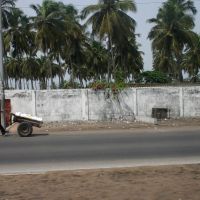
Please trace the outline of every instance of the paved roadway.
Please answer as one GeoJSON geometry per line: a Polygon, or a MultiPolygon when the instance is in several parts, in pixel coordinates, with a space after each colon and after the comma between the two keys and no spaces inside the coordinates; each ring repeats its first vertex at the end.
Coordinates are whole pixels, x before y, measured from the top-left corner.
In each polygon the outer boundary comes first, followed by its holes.
{"type": "Polygon", "coordinates": [[[69,134],[61,134],[39,135],[27,138],[21,138],[16,135],[5,137],[0,136],[0,174],[27,173],[34,173],[55,170],[99,168],[116,167],[123,167],[147,165],[168,164],[200,163],[200,129],[188,130],[190,129],[181,131],[153,130],[144,132],[142,131],[137,132],[133,131],[102,132],[69,134]]]}

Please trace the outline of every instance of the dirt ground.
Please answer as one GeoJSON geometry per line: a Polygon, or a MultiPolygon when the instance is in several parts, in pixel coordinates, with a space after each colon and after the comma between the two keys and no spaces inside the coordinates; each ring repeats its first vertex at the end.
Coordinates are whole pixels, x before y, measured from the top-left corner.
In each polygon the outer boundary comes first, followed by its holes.
{"type": "MultiPolygon", "coordinates": [[[[34,133],[62,133],[66,134],[67,132],[74,133],[72,132],[90,131],[113,130],[138,130],[145,129],[166,128],[171,128],[196,127],[200,127],[200,118],[181,118],[177,119],[170,119],[159,121],[158,120],[158,124],[154,124],[146,123],[135,121],[129,122],[131,121],[119,121],[115,120],[113,121],[90,121],[82,122],[84,121],[63,122],[54,122],[44,123],[41,128],[34,128],[34,133]]],[[[12,134],[17,132],[17,123],[16,125],[9,129],[9,132],[12,134]]]]}
{"type": "MultiPolygon", "coordinates": [[[[0,175],[0,200],[200,200],[200,164],[196,165],[168,166],[146,167],[111,169],[88,170],[53,172],[42,174],[16,175],[0,175]]],[[[164,120],[157,125],[135,122],[118,121],[108,122],[75,122],[45,123],[41,129],[33,130],[37,133],[51,133],[56,132],[65,133],[68,131],[76,132],[77,131],[100,130],[140,129],[163,128],[171,128],[169,127],[181,128],[200,127],[200,118],[195,118],[189,119],[164,120]]],[[[17,131],[13,129],[12,131],[17,131]]]]}
{"type": "Polygon", "coordinates": [[[20,175],[0,176],[0,200],[105,200],[182,200],[200,200],[200,165],[185,165],[183,166],[171,166],[149,167],[113,169],[89,170],[69,171],[30,175],[20,175]]]}
{"type": "Polygon", "coordinates": [[[73,122],[60,122],[44,123],[41,129],[35,129],[36,132],[44,132],[49,133],[53,132],[80,131],[104,130],[124,130],[141,129],[162,128],[169,128],[190,127],[200,127],[200,118],[181,118],[179,119],[169,119],[160,121],[159,120],[157,125],[153,124],[146,123],[133,121],[134,122],[126,121],[115,121],[101,122],[95,121],[83,122],[79,121],[73,122]]]}

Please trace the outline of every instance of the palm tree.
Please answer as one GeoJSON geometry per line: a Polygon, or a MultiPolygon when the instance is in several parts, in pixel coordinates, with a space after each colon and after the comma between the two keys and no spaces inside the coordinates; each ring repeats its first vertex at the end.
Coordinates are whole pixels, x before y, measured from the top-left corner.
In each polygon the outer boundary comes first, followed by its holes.
{"type": "Polygon", "coordinates": [[[107,70],[108,56],[108,52],[106,48],[99,42],[92,40],[91,39],[89,48],[87,48],[86,53],[88,55],[87,58],[86,63],[89,73],[87,75],[89,79],[94,78],[95,81],[100,80],[105,80],[107,70]]]}
{"type": "Polygon", "coordinates": [[[192,47],[188,47],[186,50],[186,52],[183,59],[183,63],[182,63],[185,69],[185,71],[187,71],[192,78],[193,82],[196,82],[200,67],[200,36],[198,35],[196,35],[195,39],[194,37],[194,42],[192,47]]]}
{"type": "MultiPolygon", "coordinates": [[[[22,82],[21,82],[23,77],[22,74],[22,60],[15,58],[9,57],[11,58],[7,58],[7,62],[5,64],[6,69],[8,77],[11,81],[14,80],[14,88],[17,89],[22,89],[22,82]]],[[[12,84],[10,84],[10,87],[12,87],[12,84]]]]}
{"type": "Polygon", "coordinates": [[[28,52],[29,50],[29,42],[31,34],[29,28],[29,21],[28,19],[23,13],[20,9],[16,8],[13,9],[12,17],[10,17],[9,24],[9,28],[5,30],[4,35],[4,41],[5,51],[9,53],[12,57],[17,58],[19,58],[23,56],[23,54],[28,52]]]}
{"type": "Polygon", "coordinates": [[[77,72],[84,61],[85,59],[84,51],[84,47],[86,43],[86,38],[84,34],[84,31],[82,27],[79,23],[78,20],[78,15],[77,17],[78,11],[71,5],[66,5],[61,2],[58,2],[59,10],[60,13],[62,13],[64,26],[63,33],[63,37],[61,38],[60,36],[60,42],[54,47],[53,58],[53,59],[57,60],[58,63],[60,67],[58,75],[60,80],[61,80],[61,85],[63,85],[64,81],[63,77],[66,70],[68,70],[72,84],[76,83],[75,82],[75,78],[77,78],[77,72]],[[61,63],[64,59],[65,63],[61,63]]]}
{"type": "Polygon", "coordinates": [[[37,82],[39,79],[40,66],[37,58],[32,56],[28,57],[27,57],[22,60],[21,69],[22,67],[22,73],[25,80],[26,78],[27,84],[27,88],[29,88],[28,84],[30,80],[31,85],[31,89],[37,89],[36,84],[34,86],[34,81],[37,82]]]}
{"type": "Polygon", "coordinates": [[[115,64],[115,61],[113,49],[114,45],[121,42],[124,42],[124,38],[130,37],[134,34],[135,28],[136,23],[135,22],[130,16],[125,13],[129,11],[135,12],[136,11],[136,7],[135,3],[131,0],[125,0],[121,1],[117,0],[99,0],[99,3],[96,5],[91,5],[83,9],[81,14],[83,19],[87,18],[89,16],[87,20],[86,25],[92,24],[92,35],[94,36],[98,36],[101,40],[103,39],[107,40],[107,48],[110,53],[111,57],[111,64],[109,61],[107,72],[108,82],[110,81],[111,71],[109,70],[113,70],[110,67],[114,68],[115,64]]]}
{"type": "MultiPolygon", "coordinates": [[[[23,13],[20,9],[16,8],[13,8],[12,13],[9,17],[9,26],[8,28],[4,30],[4,40],[5,56],[11,57],[11,59],[5,59],[9,62],[9,60],[12,64],[14,62],[13,68],[17,70],[16,75],[19,71],[19,66],[21,66],[22,59],[26,56],[31,52],[34,45],[33,36],[34,38],[33,32],[30,31],[29,21],[27,17],[23,13]]],[[[26,78],[25,76],[24,78],[23,73],[18,76],[19,80],[19,88],[21,89],[22,84],[21,83],[22,79],[26,78]]],[[[10,64],[8,63],[7,64],[8,67],[12,67],[12,65],[8,65],[10,64]]],[[[20,68],[20,72],[22,72],[21,70],[20,68]]],[[[10,71],[10,69],[7,70],[10,71]]]]}
{"type": "MultiPolygon", "coordinates": [[[[2,12],[2,26],[4,32],[9,26],[9,22],[12,17],[13,8],[14,8],[16,0],[2,0],[1,2],[2,12]]],[[[6,69],[5,71],[5,82],[7,89],[8,87],[8,79],[6,69]]],[[[6,54],[4,46],[4,45],[3,43],[4,53],[3,51],[4,55],[4,64],[7,60],[6,59],[6,54]]]]}
{"type": "MultiPolygon", "coordinates": [[[[64,21],[63,12],[59,12],[60,7],[59,7],[58,3],[51,0],[44,0],[41,6],[39,5],[31,5],[31,8],[36,12],[36,16],[32,18],[33,26],[36,31],[36,44],[40,50],[44,53],[45,57],[48,57],[61,43],[64,33],[64,21]]],[[[50,69],[51,73],[51,84],[53,87],[53,78],[52,69],[50,69]]]]}
{"type": "Polygon", "coordinates": [[[169,69],[173,69],[174,76],[178,77],[181,82],[183,80],[181,62],[183,50],[186,44],[192,45],[192,39],[194,35],[191,29],[195,26],[193,17],[197,11],[195,7],[193,2],[189,0],[169,0],[163,4],[163,6],[159,10],[156,18],[148,20],[149,24],[150,23],[156,24],[151,30],[148,36],[149,39],[152,40],[152,47],[154,58],[159,65],[161,71],[166,65],[170,65],[169,69]],[[175,60],[176,64],[176,68],[173,68],[173,63],[167,63],[165,59],[171,60],[175,60]]]}
{"type": "Polygon", "coordinates": [[[153,50],[153,69],[157,71],[160,71],[170,76],[170,77],[174,77],[173,76],[176,72],[175,73],[176,67],[176,63],[174,58],[173,55],[169,54],[167,54],[164,50],[160,51],[162,50],[153,50]]]}
{"type": "Polygon", "coordinates": [[[68,65],[68,72],[70,75],[70,80],[74,85],[76,77],[77,78],[80,77],[80,70],[79,70],[83,64],[84,64],[86,59],[85,48],[87,42],[86,39],[81,30],[75,33],[78,33],[76,34],[68,35],[69,38],[68,39],[65,44],[66,44],[64,48],[63,57],[68,65]]]}
{"type": "Polygon", "coordinates": [[[131,38],[127,38],[127,41],[124,43],[120,43],[116,45],[116,66],[115,70],[118,74],[119,71],[123,71],[124,76],[124,80],[127,79],[133,78],[134,76],[139,74],[143,69],[143,61],[142,56],[143,52],[139,51],[139,44],[137,44],[135,36],[131,38]]]}
{"type": "Polygon", "coordinates": [[[9,27],[9,19],[12,18],[12,12],[15,5],[16,0],[3,0],[1,1],[2,13],[2,20],[3,28],[5,29],[9,27]]]}

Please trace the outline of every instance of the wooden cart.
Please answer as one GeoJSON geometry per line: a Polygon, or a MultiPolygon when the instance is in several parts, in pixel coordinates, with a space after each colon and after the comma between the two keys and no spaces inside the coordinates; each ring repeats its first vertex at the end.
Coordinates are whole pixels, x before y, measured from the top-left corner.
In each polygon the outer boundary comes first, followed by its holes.
{"type": "Polygon", "coordinates": [[[30,117],[24,116],[19,116],[15,114],[11,113],[10,116],[11,114],[10,120],[11,118],[10,122],[10,126],[6,129],[8,129],[16,123],[19,123],[17,130],[18,134],[22,137],[26,137],[31,136],[31,135],[33,131],[33,127],[36,127],[41,128],[41,127],[43,123],[43,121],[37,120],[30,117]]]}

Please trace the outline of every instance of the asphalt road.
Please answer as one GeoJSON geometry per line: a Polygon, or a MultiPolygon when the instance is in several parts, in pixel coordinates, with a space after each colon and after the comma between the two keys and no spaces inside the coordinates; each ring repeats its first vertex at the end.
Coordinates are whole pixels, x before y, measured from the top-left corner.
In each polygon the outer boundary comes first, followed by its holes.
{"type": "Polygon", "coordinates": [[[170,164],[200,163],[200,130],[164,131],[158,131],[138,132],[132,131],[112,132],[81,134],[69,135],[71,134],[63,135],[54,134],[50,135],[39,135],[27,138],[21,138],[15,135],[7,137],[0,136],[0,173],[21,173],[42,172],[54,170],[86,169],[91,168],[118,167],[125,167],[145,165],[170,164]]]}

